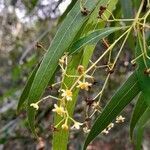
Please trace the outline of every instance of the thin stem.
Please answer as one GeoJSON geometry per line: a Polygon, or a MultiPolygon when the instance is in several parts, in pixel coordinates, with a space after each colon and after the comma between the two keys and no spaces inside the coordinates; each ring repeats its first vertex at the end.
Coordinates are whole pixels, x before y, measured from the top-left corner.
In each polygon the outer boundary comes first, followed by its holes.
{"type": "Polygon", "coordinates": [[[131,62],[133,65],[136,61],[137,60],[143,56],[145,54],[143,53],[141,54],[132,60],[131,62]]]}
{"type": "Polygon", "coordinates": [[[112,63],[111,71],[113,69],[119,57],[124,46],[126,41],[127,41],[127,39],[131,31],[132,27],[131,25],[131,28],[128,29],[128,32],[123,42],[119,51],[120,52],[118,52],[113,64],[112,63]]]}
{"type": "Polygon", "coordinates": [[[98,102],[99,103],[102,97],[102,95],[104,91],[104,89],[105,89],[107,84],[110,77],[110,73],[109,73],[106,78],[105,82],[101,91],[101,92],[98,102]]]}
{"type": "MultiPolygon", "coordinates": [[[[147,58],[150,59],[150,56],[148,56],[146,48],[146,41],[144,27],[142,30],[143,39],[142,37],[143,41],[143,46],[144,52],[147,58]]],[[[146,20],[149,14],[150,14],[150,10],[149,10],[144,17],[143,27],[146,23],[146,20]]]]}
{"type": "Polygon", "coordinates": [[[56,126],[55,124],[55,128],[57,128],[65,119],[64,117],[56,126]]]}

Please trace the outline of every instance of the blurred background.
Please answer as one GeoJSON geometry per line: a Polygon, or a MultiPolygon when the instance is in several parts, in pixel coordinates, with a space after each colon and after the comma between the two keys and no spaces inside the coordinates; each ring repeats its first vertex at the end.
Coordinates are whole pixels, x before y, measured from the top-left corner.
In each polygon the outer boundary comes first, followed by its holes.
{"type": "MultiPolygon", "coordinates": [[[[40,141],[37,142],[32,135],[28,127],[26,115],[25,111],[23,111],[19,114],[16,113],[16,107],[22,90],[26,82],[28,76],[34,67],[40,60],[49,46],[57,30],[58,25],[58,21],[60,22],[68,5],[70,4],[71,0],[0,0],[0,150],[40,150],[44,149],[48,150],[51,149],[51,141],[52,133],[50,129],[53,120],[51,112],[53,104],[50,100],[43,102],[38,113],[37,122],[39,123],[37,129],[41,136],[40,141]],[[50,107],[46,107],[48,104],[50,107]]],[[[126,107],[122,114],[126,118],[124,123],[113,128],[108,135],[100,136],[89,146],[89,150],[134,150],[134,145],[130,143],[128,130],[130,117],[135,101],[134,101],[127,107],[126,107]]],[[[104,105],[117,88],[129,75],[135,68],[129,63],[133,56],[131,48],[127,44],[125,47],[126,51],[121,56],[114,74],[112,74],[111,79],[104,96],[102,105],[104,105]]],[[[68,147],[69,150],[76,150],[80,149],[85,137],[84,132],[74,131],[70,133],[70,141],[68,147]]],[[[95,75],[96,83],[94,90],[98,90],[103,84],[106,74],[98,70],[95,75]]],[[[143,148],[146,150],[150,150],[150,130],[147,128],[143,143],[143,148]]],[[[75,111],[75,118],[82,118],[82,109],[83,109],[81,101],[79,101],[75,111]]],[[[93,56],[93,62],[100,55],[99,50],[105,47],[99,42],[93,56]]],[[[81,91],[79,99],[84,101],[88,94],[81,91]]],[[[51,89],[49,87],[46,92],[58,95],[57,89],[51,89]]],[[[59,77],[59,71],[56,75],[56,81],[59,77]]],[[[91,94],[96,91],[90,91],[91,94]]]]}

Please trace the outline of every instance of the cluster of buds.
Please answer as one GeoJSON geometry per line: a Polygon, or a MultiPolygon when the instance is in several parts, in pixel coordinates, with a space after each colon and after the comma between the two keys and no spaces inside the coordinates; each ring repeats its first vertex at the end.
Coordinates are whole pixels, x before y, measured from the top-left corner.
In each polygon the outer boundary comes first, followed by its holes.
{"type": "MultiPolygon", "coordinates": [[[[110,130],[114,127],[114,123],[110,123],[107,127],[108,128],[106,128],[100,133],[104,134],[108,134],[110,130]]],[[[123,123],[125,119],[125,117],[122,117],[121,115],[116,117],[116,121],[114,122],[118,123],[116,124],[123,123]]]]}
{"type": "Polygon", "coordinates": [[[114,127],[114,123],[110,123],[107,127],[108,128],[106,128],[100,133],[104,134],[108,134],[110,130],[114,127]]]}
{"type": "MultiPolygon", "coordinates": [[[[67,75],[66,73],[68,62],[67,63],[68,59],[66,54],[59,59],[59,64],[61,68],[62,74],[62,81],[58,82],[64,85],[63,88],[62,88],[58,90],[60,93],[60,97],[58,98],[53,96],[49,96],[59,101],[59,103],[58,104],[54,104],[54,108],[51,110],[61,117],[61,120],[55,125],[53,125],[53,131],[59,131],[61,126],[61,129],[65,130],[69,130],[69,122],[72,122],[73,124],[70,129],[80,129],[80,128],[83,124],[73,119],[69,114],[66,105],[67,107],[67,103],[71,102],[73,99],[73,92],[74,88],[78,88],[82,90],[88,91],[91,88],[92,84],[92,83],[88,82],[92,79],[93,82],[94,78],[92,75],[88,75],[86,70],[85,70],[84,66],[80,65],[77,68],[78,75],[74,76],[75,75],[67,75]],[[67,87],[64,82],[64,77],[69,77],[78,78],[70,88],[67,87]]],[[[91,118],[95,113],[96,111],[101,112],[100,101],[97,101],[96,103],[95,99],[90,98],[92,99],[89,100],[88,98],[86,102],[89,107],[88,109],[90,109],[93,111],[91,115],[87,116],[87,117],[91,118]]],[[[37,102],[29,105],[37,110],[39,109],[39,102],[43,101],[41,100],[37,102]]],[[[113,129],[114,124],[112,123],[101,133],[103,133],[107,134],[112,127],[113,129]]],[[[117,118],[116,119],[116,123],[123,122],[123,120],[124,118],[119,117],[117,118]]],[[[87,126],[83,128],[84,133],[85,131],[87,134],[90,130],[88,126],[87,126]]],[[[58,84],[59,83],[55,83],[54,85],[53,83],[53,87],[58,84]]],[[[100,92],[98,95],[101,94],[100,92]]]]}

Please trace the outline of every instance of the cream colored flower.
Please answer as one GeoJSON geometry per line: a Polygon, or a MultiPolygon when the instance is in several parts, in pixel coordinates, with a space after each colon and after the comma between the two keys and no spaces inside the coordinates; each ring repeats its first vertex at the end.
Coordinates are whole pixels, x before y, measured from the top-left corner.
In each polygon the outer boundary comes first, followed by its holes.
{"type": "Polygon", "coordinates": [[[105,129],[100,133],[104,134],[108,134],[109,132],[109,131],[105,129]]]}
{"type": "Polygon", "coordinates": [[[124,122],[125,118],[126,117],[122,117],[121,115],[119,116],[117,116],[116,119],[116,123],[120,123],[124,122]]]}
{"type": "Polygon", "coordinates": [[[114,127],[114,123],[110,123],[107,128],[109,130],[110,130],[114,127]]]}
{"type": "Polygon", "coordinates": [[[65,60],[67,56],[65,55],[63,56],[59,59],[59,63],[63,65],[65,62],[65,60]]]}
{"type": "Polygon", "coordinates": [[[68,126],[65,122],[62,126],[62,129],[67,130],[68,130],[69,127],[68,126]]]}
{"type": "Polygon", "coordinates": [[[70,90],[66,90],[62,89],[61,91],[63,92],[61,96],[65,98],[67,101],[71,101],[72,99],[72,91],[70,90]]]}
{"type": "Polygon", "coordinates": [[[71,129],[80,129],[80,125],[81,126],[84,124],[76,121],[75,120],[73,127],[72,125],[71,129]]]}
{"type": "Polygon", "coordinates": [[[97,111],[101,112],[100,102],[99,104],[99,102],[95,102],[92,104],[92,108],[97,111]]]}
{"type": "Polygon", "coordinates": [[[83,89],[87,91],[89,90],[89,88],[92,84],[87,82],[83,82],[79,81],[78,84],[77,88],[79,88],[83,89]]]}
{"type": "Polygon", "coordinates": [[[37,110],[39,109],[38,103],[32,103],[29,105],[37,110]]]}
{"type": "Polygon", "coordinates": [[[61,106],[56,105],[58,104],[54,104],[54,108],[55,107],[52,111],[57,113],[58,115],[63,116],[65,113],[65,111],[63,107],[61,106]]]}
{"type": "Polygon", "coordinates": [[[84,127],[83,129],[84,133],[89,133],[90,131],[91,130],[87,128],[89,127],[84,127]]]}

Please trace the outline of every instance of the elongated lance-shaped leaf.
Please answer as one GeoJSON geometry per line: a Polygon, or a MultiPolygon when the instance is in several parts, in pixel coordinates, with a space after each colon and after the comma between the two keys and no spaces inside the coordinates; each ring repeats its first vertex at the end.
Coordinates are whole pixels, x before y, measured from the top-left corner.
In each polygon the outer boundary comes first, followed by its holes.
{"type": "Polygon", "coordinates": [[[78,51],[78,50],[82,48],[86,45],[88,44],[92,45],[96,45],[96,42],[97,44],[99,40],[106,37],[112,33],[119,30],[126,28],[124,27],[109,27],[107,28],[99,29],[92,32],[83,37],[82,37],[78,40],[75,42],[74,42],[69,51],[69,53],[73,54],[74,53],[78,51]]]}
{"type": "MultiPolygon", "coordinates": [[[[133,12],[132,3],[134,3],[130,0],[125,0],[127,1],[121,0],[120,0],[121,6],[122,7],[120,7],[122,11],[122,15],[124,19],[129,19],[133,18],[133,12]]],[[[133,35],[134,34],[129,34],[127,41],[128,44],[132,51],[133,48],[134,50],[135,44],[135,39],[133,35]]],[[[131,25],[131,22],[127,22],[124,24],[128,25],[131,25]]]]}
{"type": "Polygon", "coordinates": [[[17,112],[19,112],[21,108],[21,107],[26,100],[28,96],[31,86],[33,82],[33,80],[37,71],[39,67],[40,63],[33,69],[34,70],[30,73],[32,74],[30,75],[28,80],[21,94],[18,104],[17,108],[17,112]]]}
{"type": "MultiPolygon", "coordinates": [[[[28,79],[22,92],[19,100],[17,108],[17,111],[18,113],[25,102],[26,100],[27,102],[27,98],[31,87],[34,79],[35,77],[35,75],[39,67],[41,62],[40,60],[40,63],[37,64],[31,73],[31,74],[28,79]]],[[[55,73],[54,73],[52,78],[49,82],[49,84],[53,84],[51,83],[54,82],[54,77],[57,70],[56,69],[55,73]]],[[[57,68],[59,68],[58,66],[57,68]]]]}
{"type": "Polygon", "coordinates": [[[133,140],[133,134],[135,127],[138,122],[140,118],[143,114],[147,108],[147,105],[144,99],[143,93],[141,92],[138,98],[137,102],[133,111],[133,112],[130,124],[130,139],[133,140]]]}
{"type": "Polygon", "coordinates": [[[138,122],[136,133],[136,138],[135,136],[136,141],[135,146],[136,144],[136,150],[141,150],[141,148],[143,136],[144,129],[146,125],[150,119],[150,108],[149,106],[141,117],[139,121],[138,122]]]}
{"type": "MultiPolygon", "coordinates": [[[[57,33],[52,42],[47,52],[44,56],[43,60],[36,74],[31,87],[28,98],[28,108],[27,113],[28,111],[28,116],[29,124],[31,128],[33,133],[36,135],[34,125],[34,120],[36,112],[34,108],[30,107],[31,102],[32,103],[36,103],[41,97],[48,83],[57,67],[57,66],[59,59],[64,53],[72,42],[77,33],[86,20],[88,19],[89,15],[85,16],[83,16],[82,12],[81,14],[80,1],[78,1],[70,12],[67,16],[62,24],[59,28],[57,33]]],[[[98,0],[88,1],[90,0],[86,1],[83,1],[86,3],[83,3],[86,8],[91,12],[92,12],[95,7],[98,3],[98,0]]]]}
{"type": "Polygon", "coordinates": [[[135,71],[127,80],[122,86],[114,95],[111,99],[109,103],[106,106],[102,112],[98,117],[94,123],[87,137],[85,142],[84,147],[83,149],[85,150],[89,143],[100,133],[110,124],[123,109],[124,107],[130,103],[133,99],[140,91],[140,89],[138,83],[137,77],[135,71]]]}
{"type": "MultiPolygon", "coordinates": [[[[140,86],[143,93],[144,99],[150,107],[150,76],[147,72],[146,74],[146,70],[150,68],[150,60],[147,58],[145,53],[143,52],[144,48],[143,43],[143,39],[140,33],[138,33],[138,39],[136,49],[136,57],[138,57],[140,58],[136,60],[138,61],[136,61],[138,65],[138,67],[136,71],[140,86]],[[142,55],[141,56],[141,57],[138,56],[142,55]]],[[[146,49],[148,56],[150,53],[150,51],[146,45],[146,49]]]]}

